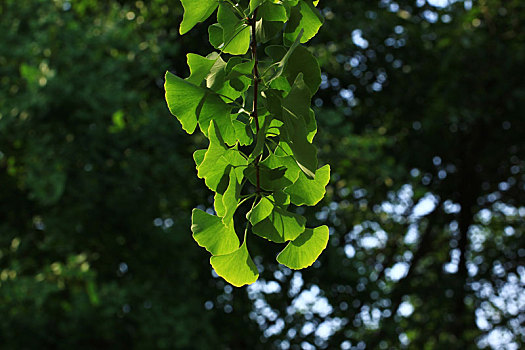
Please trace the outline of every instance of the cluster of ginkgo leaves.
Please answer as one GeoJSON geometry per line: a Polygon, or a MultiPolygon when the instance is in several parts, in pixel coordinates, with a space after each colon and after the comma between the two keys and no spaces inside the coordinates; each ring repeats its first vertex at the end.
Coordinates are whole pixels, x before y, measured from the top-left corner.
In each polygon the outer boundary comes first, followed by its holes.
{"type": "Polygon", "coordinates": [[[180,0],[185,10],[179,33],[184,34],[217,11],[217,22],[208,27],[209,41],[216,50],[205,57],[191,53],[186,56],[191,76],[183,79],[167,71],[165,79],[166,100],[171,113],[177,117],[185,131],[191,134],[198,128],[210,140],[208,149],[198,150],[193,154],[199,176],[214,193],[214,207],[216,215],[197,209],[193,210],[191,227],[195,241],[212,254],[210,261],[217,274],[233,285],[240,286],[256,282],[258,271],[248,252],[247,237],[248,231],[275,243],[288,243],[277,257],[278,262],[293,269],[301,269],[310,266],[327,246],[329,232],[328,227],[306,228],[306,220],[293,209],[297,206],[313,206],[323,198],[330,178],[330,169],[328,165],[318,168],[317,149],[312,143],[317,130],[315,115],[310,107],[312,98],[321,84],[321,72],[316,58],[302,44],[314,37],[323,23],[323,18],[316,7],[319,1],[299,0],[252,0],[238,3],[233,0],[180,0]],[[247,212],[242,245],[235,229],[234,214],[245,201],[252,208],[247,212]]]}

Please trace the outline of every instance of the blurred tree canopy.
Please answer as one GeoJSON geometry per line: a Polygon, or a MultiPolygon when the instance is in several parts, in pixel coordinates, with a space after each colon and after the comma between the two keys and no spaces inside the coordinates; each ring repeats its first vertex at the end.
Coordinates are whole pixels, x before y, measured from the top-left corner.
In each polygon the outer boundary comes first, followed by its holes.
{"type": "Polygon", "coordinates": [[[189,226],[191,207],[211,208],[210,194],[195,176],[191,153],[206,142],[203,137],[185,135],[166,107],[162,88],[165,69],[185,75],[185,53],[208,53],[205,25],[180,38],[177,32],[183,11],[178,1],[6,0],[0,2],[0,313],[0,341],[5,349],[152,349],[390,349],[467,349],[474,348],[519,349],[525,341],[525,140],[525,6],[521,0],[437,1],[360,1],[324,0],[319,5],[327,22],[311,47],[323,66],[322,90],[314,97],[319,128],[320,161],[331,164],[333,174],[326,200],[304,213],[312,225],[327,224],[332,229],[328,248],[313,267],[296,273],[274,263],[275,252],[262,244],[252,249],[261,272],[261,280],[248,288],[234,289],[213,275],[205,252],[192,242],[189,226]]]}

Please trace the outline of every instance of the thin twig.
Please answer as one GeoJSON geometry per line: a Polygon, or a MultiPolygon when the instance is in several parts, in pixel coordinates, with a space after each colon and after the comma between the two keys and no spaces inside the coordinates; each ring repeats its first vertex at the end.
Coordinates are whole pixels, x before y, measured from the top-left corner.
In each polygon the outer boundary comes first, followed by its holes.
{"type": "MultiPolygon", "coordinates": [[[[252,41],[251,39],[251,43],[252,59],[254,60],[253,77],[253,108],[252,115],[255,121],[256,129],[256,140],[260,130],[257,110],[258,102],[258,91],[259,77],[257,55],[256,25],[257,10],[256,8],[251,19],[250,18],[252,41]]],[[[261,190],[260,185],[260,171],[259,164],[261,156],[260,154],[255,160],[256,178],[256,192],[260,193],[261,190]]]]}

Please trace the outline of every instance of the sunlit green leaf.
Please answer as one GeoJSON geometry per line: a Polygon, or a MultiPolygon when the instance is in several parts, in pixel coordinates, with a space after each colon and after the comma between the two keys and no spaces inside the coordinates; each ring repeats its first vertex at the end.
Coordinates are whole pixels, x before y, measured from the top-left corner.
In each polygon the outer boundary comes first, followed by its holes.
{"type": "Polygon", "coordinates": [[[208,27],[209,41],[212,46],[217,49],[220,50],[224,44],[223,37],[223,29],[221,25],[217,23],[208,27]]]}
{"type": "Polygon", "coordinates": [[[327,226],[322,226],[312,229],[305,229],[304,233],[303,233],[293,241],[289,243],[277,257],[278,262],[292,269],[302,269],[312,265],[322,252],[326,248],[329,236],[329,230],[327,226]]]}
{"type": "Polygon", "coordinates": [[[207,213],[199,209],[194,209],[192,213],[192,224],[191,229],[193,233],[193,237],[198,244],[214,255],[227,254],[236,250],[239,246],[239,240],[235,232],[232,224],[228,226],[224,225],[221,218],[207,213]]]}
{"type": "Polygon", "coordinates": [[[304,81],[308,87],[311,96],[317,92],[321,82],[321,73],[319,65],[316,58],[304,46],[298,45],[292,45],[288,51],[282,46],[277,45],[273,45],[266,48],[266,53],[275,61],[283,64],[281,71],[274,71],[270,79],[271,86],[275,89],[289,91],[289,87],[293,84],[299,74],[302,73],[304,81]],[[287,81],[287,84],[279,80],[284,77],[287,81]]]}
{"type": "Polygon", "coordinates": [[[234,286],[238,287],[255,282],[259,275],[258,271],[254,263],[249,254],[245,240],[241,247],[234,251],[228,254],[213,256],[210,258],[210,262],[216,273],[234,286]]]}
{"type": "Polygon", "coordinates": [[[187,56],[187,61],[190,71],[190,76],[185,80],[195,85],[200,85],[205,79],[208,74],[215,63],[218,57],[208,58],[196,54],[190,53],[187,56]]]}
{"type": "Polygon", "coordinates": [[[278,21],[270,21],[261,19],[256,22],[256,32],[257,42],[262,43],[268,42],[270,40],[275,37],[282,31],[283,27],[283,23],[278,21]]]}
{"type": "Polygon", "coordinates": [[[261,164],[271,169],[283,169],[282,176],[272,178],[268,176],[263,178],[262,183],[262,187],[269,190],[274,191],[280,190],[289,186],[293,184],[298,178],[301,171],[295,160],[290,156],[279,156],[274,154],[270,154],[267,158],[262,161],[261,164]]]}
{"type": "Polygon", "coordinates": [[[307,136],[310,130],[306,129],[308,125],[312,128],[310,119],[313,116],[310,113],[309,103],[310,99],[309,94],[301,74],[299,74],[290,93],[283,101],[283,120],[284,124],[282,129],[285,139],[293,153],[295,160],[303,172],[310,178],[314,177],[317,166],[317,149],[309,140],[307,136]]]}
{"type": "Polygon", "coordinates": [[[241,184],[242,178],[238,178],[236,171],[230,171],[229,178],[229,183],[227,188],[223,196],[222,200],[224,208],[224,213],[223,222],[227,225],[231,222],[240,200],[241,184]]]}
{"type": "Polygon", "coordinates": [[[205,149],[199,149],[201,150],[196,150],[193,154],[193,158],[197,168],[199,167],[199,166],[202,162],[204,158],[205,154],[207,150],[205,149]]]}
{"type": "Polygon", "coordinates": [[[240,145],[245,146],[252,144],[254,135],[249,125],[242,122],[234,118],[233,122],[232,122],[235,130],[235,134],[238,141],[240,145]]]}
{"type": "MultiPolygon", "coordinates": [[[[298,46],[303,34],[302,30],[298,33],[297,37],[290,47],[281,59],[275,64],[275,69],[267,81],[267,83],[269,86],[272,82],[274,80],[281,76],[288,63],[288,60],[294,51],[297,46],[298,46]]],[[[276,55],[283,50],[277,47],[273,46],[269,48],[267,52],[270,56],[274,56],[274,61],[276,55]],[[277,52],[275,51],[280,50],[277,52]]]]}
{"type": "Polygon", "coordinates": [[[293,240],[304,231],[306,221],[304,217],[298,214],[287,211],[284,207],[275,206],[273,210],[268,217],[253,226],[252,230],[256,234],[260,236],[276,243],[283,243],[287,241],[293,240]]]}
{"type": "Polygon", "coordinates": [[[202,132],[207,136],[209,126],[212,119],[214,119],[224,139],[229,145],[233,145],[236,141],[235,133],[232,122],[230,112],[232,107],[226,103],[211,90],[194,85],[178,77],[171,73],[167,72],[165,85],[166,95],[166,100],[171,113],[176,116],[183,126],[183,129],[189,133],[193,133],[198,123],[202,132]]]}
{"type": "Polygon", "coordinates": [[[244,54],[248,51],[250,43],[250,28],[244,19],[240,19],[233,10],[230,4],[224,3],[220,3],[217,15],[217,19],[223,30],[223,46],[219,48],[224,52],[236,55],[240,55],[244,54]]]}
{"type": "Polygon", "coordinates": [[[262,18],[264,22],[265,21],[270,21],[285,22],[289,19],[285,8],[282,4],[276,3],[270,1],[266,1],[260,6],[258,10],[258,18],[262,18]]]}
{"type": "Polygon", "coordinates": [[[247,162],[245,158],[241,156],[239,152],[235,148],[231,149],[226,146],[218,129],[216,128],[215,123],[210,123],[209,134],[210,144],[202,162],[198,168],[198,177],[205,179],[206,184],[211,190],[216,191],[219,184],[223,181],[223,177],[228,176],[227,170],[234,169],[231,171],[236,171],[238,176],[241,177],[247,162]]]}
{"type": "Polygon", "coordinates": [[[268,0],[250,0],[249,6],[250,14],[252,14],[255,10],[258,7],[262,4],[268,0]]]}
{"type": "Polygon", "coordinates": [[[316,170],[315,177],[313,180],[309,179],[301,172],[296,182],[292,185],[286,188],[284,191],[290,195],[292,203],[299,206],[304,205],[312,206],[318,203],[324,196],[326,192],[326,186],[330,179],[330,168],[328,164],[316,170]]]}
{"type": "Polygon", "coordinates": [[[214,12],[218,5],[218,0],[181,0],[182,5],[184,9],[184,13],[182,22],[181,22],[179,31],[181,35],[186,33],[194,27],[197,23],[205,21],[210,15],[214,12]]]}
{"type": "Polygon", "coordinates": [[[167,72],[165,78],[165,86],[166,96],[165,96],[170,112],[177,117],[183,128],[188,133],[193,133],[197,125],[197,118],[196,111],[200,102],[204,96],[204,92],[196,86],[187,82],[171,73],[167,72]]]}
{"type": "Polygon", "coordinates": [[[253,61],[242,62],[238,57],[232,57],[227,63],[220,57],[215,58],[214,63],[206,77],[206,85],[209,89],[214,91],[225,103],[230,103],[238,98],[250,87],[252,80],[251,76],[247,77],[247,71],[253,69],[253,61]]]}
{"type": "Polygon", "coordinates": [[[274,208],[274,204],[266,197],[262,197],[255,207],[251,211],[246,214],[246,218],[249,220],[252,225],[255,225],[269,216],[274,208]]]}
{"type": "Polygon", "coordinates": [[[226,212],[226,208],[224,207],[223,200],[223,193],[217,191],[214,196],[214,207],[215,211],[219,217],[224,217],[224,216],[226,212]]]}
{"type": "Polygon", "coordinates": [[[324,22],[324,19],[319,10],[314,7],[312,3],[305,1],[300,1],[298,5],[292,8],[289,21],[287,23],[284,33],[284,38],[285,44],[291,45],[296,39],[301,31],[305,31],[304,32],[300,40],[301,43],[305,43],[315,36],[324,22]]]}

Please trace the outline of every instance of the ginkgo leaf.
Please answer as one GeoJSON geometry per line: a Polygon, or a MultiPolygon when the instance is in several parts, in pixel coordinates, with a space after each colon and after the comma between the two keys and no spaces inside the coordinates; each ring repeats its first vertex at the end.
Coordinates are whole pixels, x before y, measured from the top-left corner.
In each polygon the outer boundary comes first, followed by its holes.
{"type": "Polygon", "coordinates": [[[286,22],[288,19],[288,15],[286,9],[282,4],[278,3],[274,3],[270,1],[266,1],[260,6],[258,10],[258,18],[262,18],[264,20],[269,21],[286,22]]]}
{"type": "Polygon", "coordinates": [[[208,130],[212,120],[215,122],[217,127],[220,132],[225,143],[229,145],[234,145],[236,142],[235,131],[232,122],[232,118],[231,114],[232,106],[224,102],[220,97],[207,89],[202,101],[197,110],[199,127],[203,134],[208,137],[208,130]]]}
{"type": "Polygon", "coordinates": [[[170,112],[177,117],[183,128],[187,133],[191,134],[195,131],[197,124],[197,119],[196,110],[200,102],[204,96],[204,92],[198,87],[189,83],[169,72],[166,72],[165,79],[165,88],[166,94],[165,96],[170,112]]]}
{"type": "MultiPolygon", "coordinates": [[[[290,47],[282,57],[275,65],[275,70],[271,77],[266,81],[269,86],[272,82],[274,80],[281,76],[288,63],[288,60],[296,48],[299,44],[303,34],[303,29],[298,34],[295,40],[290,47]]],[[[275,59],[274,54],[279,54],[268,47],[269,51],[267,53],[275,59]]],[[[282,49],[277,49],[280,51],[282,49]]]]}
{"type": "Polygon", "coordinates": [[[214,196],[214,207],[215,211],[219,217],[224,217],[224,216],[226,212],[226,208],[224,207],[223,200],[223,193],[217,192],[216,192],[214,196]]]}
{"type": "Polygon", "coordinates": [[[304,81],[307,86],[310,93],[310,97],[316,93],[321,83],[321,71],[317,60],[308,49],[303,46],[299,45],[295,49],[291,54],[289,58],[283,74],[291,85],[293,84],[299,74],[303,74],[304,81]]]}
{"type": "Polygon", "coordinates": [[[193,158],[197,168],[198,167],[202,162],[204,158],[205,154],[207,150],[205,149],[198,149],[200,150],[196,150],[193,154],[193,158]]]}
{"type": "Polygon", "coordinates": [[[262,4],[268,0],[250,0],[249,6],[250,14],[252,14],[255,10],[256,9],[262,4]]]}
{"type": "Polygon", "coordinates": [[[283,27],[283,23],[279,21],[271,21],[259,19],[256,23],[256,37],[258,43],[264,43],[270,40],[275,37],[282,31],[283,27]]]}
{"type": "Polygon", "coordinates": [[[250,27],[244,20],[239,18],[233,10],[231,5],[226,3],[221,2],[217,14],[217,22],[221,25],[223,32],[223,41],[224,45],[220,49],[225,53],[229,53],[235,55],[243,55],[248,51],[250,43],[250,27]]]}
{"type": "Polygon", "coordinates": [[[209,128],[209,132],[208,132],[210,143],[209,147],[201,163],[198,168],[198,177],[204,179],[206,184],[211,190],[216,191],[223,178],[229,174],[228,171],[232,168],[237,172],[237,176],[241,179],[245,167],[247,164],[247,160],[234,148],[228,148],[225,144],[219,131],[214,122],[211,122],[209,128]]]}
{"type": "MultiPolygon", "coordinates": [[[[261,163],[260,162],[259,167],[259,182],[261,188],[267,191],[273,191],[280,190],[290,184],[292,183],[289,180],[285,179],[286,169],[284,166],[280,166],[277,168],[272,169],[261,163]]],[[[257,184],[256,168],[253,166],[249,166],[245,171],[245,176],[253,185],[257,184]]]]}
{"type": "Polygon", "coordinates": [[[277,206],[275,206],[273,210],[267,218],[254,225],[252,229],[254,233],[260,236],[276,243],[283,243],[287,241],[293,240],[301,234],[304,230],[306,221],[304,217],[298,214],[289,212],[284,208],[277,206]]]}
{"type": "Polygon", "coordinates": [[[181,0],[182,5],[184,9],[183,19],[180,25],[179,31],[181,35],[186,33],[193,28],[196,24],[204,21],[214,12],[218,5],[218,0],[181,0]]]}
{"type": "Polygon", "coordinates": [[[254,136],[252,131],[249,125],[242,122],[236,119],[232,121],[235,132],[236,137],[240,145],[245,146],[252,144],[254,140],[253,141],[254,136]]]}
{"type": "Polygon", "coordinates": [[[245,242],[236,250],[228,254],[213,256],[210,258],[210,262],[216,273],[234,286],[239,287],[248,284],[254,283],[257,279],[259,275],[257,268],[254,263],[249,254],[245,239],[245,242]]]}
{"type": "Polygon", "coordinates": [[[325,225],[312,229],[307,228],[302,234],[293,241],[289,243],[277,257],[278,262],[292,269],[303,269],[313,264],[325,248],[326,248],[329,236],[329,228],[325,225]]]}
{"type": "Polygon", "coordinates": [[[292,185],[283,190],[290,196],[292,203],[298,206],[303,205],[314,206],[323,198],[326,192],[326,186],[330,179],[330,165],[325,165],[316,171],[314,179],[309,179],[302,173],[299,174],[297,181],[292,185]]]}
{"type": "Polygon", "coordinates": [[[223,195],[222,202],[223,202],[224,212],[223,223],[228,225],[232,222],[233,216],[236,210],[240,200],[241,184],[242,178],[238,178],[236,171],[230,171],[229,178],[229,183],[227,188],[223,195]]]}
{"type": "Polygon", "coordinates": [[[218,57],[210,69],[209,74],[206,79],[206,86],[214,91],[219,91],[224,85],[226,81],[226,75],[225,68],[227,67],[227,63],[221,58],[223,57],[218,57]]]}
{"type": "Polygon", "coordinates": [[[309,115],[310,107],[309,105],[310,97],[309,91],[304,81],[302,72],[296,78],[294,82],[291,90],[286,97],[282,101],[283,108],[294,117],[304,120],[305,125],[309,125],[310,113],[309,115]]]}
{"type": "Polygon", "coordinates": [[[244,123],[238,119],[235,119],[231,122],[233,123],[233,127],[235,130],[235,136],[237,140],[241,146],[247,146],[252,144],[253,142],[254,137],[252,129],[251,129],[249,124],[244,123]]]}
{"type": "MultiPolygon", "coordinates": [[[[221,97],[224,102],[230,102],[240,97],[243,91],[238,91],[232,87],[226,73],[227,64],[220,56],[210,70],[210,72],[206,79],[206,85],[209,89],[214,91],[221,97]]],[[[249,82],[246,84],[249,85],[249,82]]]]}
{"type": "Polygon", "coordinates": [[[228,103],[237,99],[248,89],[251,83],[251,78],[247,78],[246,69],[253,69],[253,61],[243,62],[239,62],[238,57],[233,57],[226,63],[221,57],[217,57],[214,62],[213,66],[209,69],[209,73],[206,78],[206,86],[217,93],[223,100],[223,101],[228,103]]]}
{"type": "Polygon", "coordinates": [[[274,204],[266,197],[262,197],[255,207],[246,214],[246,218],[249,220],[252,225],[255,225],[266,218],[270,215],[274,208],[274,204]]]}
{"type": "Polygon", "coordinates": [[[221,25],[217,23],[214,24],[208,27],[209,41],[212,46],[216,49],[221,50],[224,44],[223,36],[224,37],[223,33],[223,29],[221,25]]]}
{"type": "Polygon", "coordinates": [[[171,113],[176,116],[181,123],[184,130],[190,134],[194,132],[198,124],[203,133],[207,136],[209,127],[211,120],[214,120],[221,132],[223,138],[227,144],[232,145],[236,142],[235,132],[232,122],[230,114],[232,107],[226,103],[211,90],[197,86],[167,71],[165,83],[166,100],[171,113]]]}
{"type": "Polygon", "coordinates": [[[310,143],[301,135],[305,134],[297,132],[291,136],[290,141],[291,139],[290,146],[293,152],[297,164],[306,176],[310,178],[314,178],[315,174],[315,169],[317,166],[317,149],[314,145],[310,143]]]}
{"type": "Polygon", "coordinates": [[[289,20],[284,32],[284,42],[289,45],[294,42],[301,31],[305,31],[304,32],[300,40],[301,43],[305,43],[315,36],[324,22],[324,18],[311,2],[304,1],[300,1],[298,5],[292,8],[289,20]]]}
{"type": "Polygon", "coordinates": [[[275,191],[280,190],[289,186],[296,182],[298,178],[301,171],[296,162],[291,156],[279,156],[275,154],[270,154],[267,158],[262,161],[261,164],[271,169],[275,169],[284,168],[284,171],[281,177],[276,178],[266,177],[263,178],[262,183],[263,187],[269,190],[275,191]]]}
{"type": "Polygon", "coordinates": [[[215,63],[217,59],[216,55],[211,56],[211,58],[204,57],[190,52],[187,56],[187,61],[190,71],[190,76],[185,80],[191,83],[198,86],[203,82],[208,74],[215,63]]]}
{"type": "Polygon", "coordinates": [[[252,74],[255,63],[253,59],[243,62],[236,63],[233,59],[239,57],[232,57],[228,62],[227,66],[226,71],[228,75],[228,79],[237,78],[235,77],[245,76],[251,79],[254,78],[250,75],[252,74]]]}
{"type": "Polygon", "coordinates": [[[301,74],[298,75],[290,92],[283,101],[283,120],[284,124],[282,129],[287,143],[292,151],[295,159],[302,171],[310,178],[314,178],[317,167],[317,148],[309,141],[308,136],[309,131],[306,126],[312,126],[309,104],[310,99],[308,90],[305,84],[301,74]]]}
{"type": "Polygon", "coordinates": [[[283,46],[277,45],[268,46],[265,51],[274,61],[279,62],[276,66],[281,67],[280,71],[276,70],[270,80],[272,88],[281,90],[288,91],[290,86],[291,88],[299,73],[303,73],[304,80],[310,92],[310,97],[317,92],[321,82],[321,71],[317,60],[308,49],[298,44],[300,40],[296,40],[296,44],[292,45],[287,51],[283,46]],[[285,77],[289,84],[283,84],[282,80],[277,85],[276,82],[281,77],[285,77]]]}
{"type": "Polygon", "coordinates": [[[192,224],[191,229],[193,233],[193,237],[199,246],[203,247],[213,255],[227,254],[236,250],[239,246],[239,240],[235,232],[232,224],[228,226],[224,225],[221,218],[207,213],[199,209],[193,209],[192,216],[192,224]]]}

